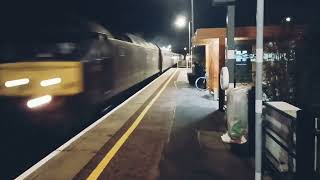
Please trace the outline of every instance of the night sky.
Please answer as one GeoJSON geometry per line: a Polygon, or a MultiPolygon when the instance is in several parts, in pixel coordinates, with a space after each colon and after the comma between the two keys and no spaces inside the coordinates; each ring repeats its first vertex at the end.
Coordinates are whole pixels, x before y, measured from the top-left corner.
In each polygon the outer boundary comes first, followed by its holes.
{"type": "MultiPolygon", "coordinates": [[[[48,15],[59,18],[63,18],[67,14],[71,14],[87,18],[102,24],[113,33],[124,33],[129,32],[139,34],[148,40],[157,42],[161,45],[173,44],[174,49],[181,49],[188,44],[188,29],[180,30],[176,30],[173,24],[176,16],[182,14],[190,17],[190,0],[89,0],[85,1],[68,0],[62,1],[46,2],[42,1],[38,2],[33,2],[29,1],[12,3],[1,15],[2,22],[13,22],[16,24],[22,23],[21,30],[33,20],[39,18],[41,19],[40,23],[45,21],[48,15]]],[[[292,16],[295,24],[307,24],[309,20],[320,15],[316,10],[316,0],[265,0],[266,11],[265,14],[265,24],[280,24],[283,19],[287,16],[292,16]]],[[[222,7],[211,7],[211,0],[194,0],[195,8],[195,28],[214,27],[225,27],[225,22],[226,8],[222,7]]],[[[238,0],[236,11],[236,26],[255,25],[256,4],[256,0],[238,0]]]]}

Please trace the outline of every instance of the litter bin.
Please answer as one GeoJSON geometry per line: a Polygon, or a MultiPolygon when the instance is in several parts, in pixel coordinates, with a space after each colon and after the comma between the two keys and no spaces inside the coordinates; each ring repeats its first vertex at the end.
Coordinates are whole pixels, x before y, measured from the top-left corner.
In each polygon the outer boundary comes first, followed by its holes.
{"type": "Polygon", "coordinates": [[[249,90],[252,88],[248,87],[241,87],[237,88],[231,89],[227,91],[227,107],[226,114],[227,126],[228,130],[227,133],[222,136],[222,140],[227,143],[232,143],[243,144],[247,142],[248,130],[248,98],[249,90]]]}

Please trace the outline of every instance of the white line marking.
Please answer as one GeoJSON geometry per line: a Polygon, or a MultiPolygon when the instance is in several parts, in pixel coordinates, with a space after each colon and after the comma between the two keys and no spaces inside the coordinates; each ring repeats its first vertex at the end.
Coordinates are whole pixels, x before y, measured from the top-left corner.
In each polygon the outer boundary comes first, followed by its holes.
{"type": "Polygon", "coordinates": [[[235,50],[227,50],[227,59],[236,59],[235,52],[235,50]]]}
{"type": "Polygon", "coordinates": [[[255,174],[255,180],[261,180],[262,178],[262,177],[261,173],[257,172],[255,174]]]}
{"type": "Polygon", "coordinates": [[[64,144],[52,152],[44,158],[34,165],[27,170],[15,179],[16,180],[22,180],[26,178],[38,169],[43,165],[56,156],[70,145],[77,140],[83,135],[99,124],[103,121],[109,116],[116,111],[126,104],[131,100],[138,95],[147,88],[151,86],[153,84],[159,79],[165,75],[169,73],[169,70],[154,80],[142,89],[129,98],[111,111],[95,122],[88,127],[72,138],[64,144]]]}
{"type": "Polygon", "coordinates": [[[262,62],[263,62],[263,49],[261,48],[257,48],[256,51],[256,61],[257,63],[262,62]]]}
{"type": "Polygon", "coordinates": [[[262,100],[256,100],[255,107],[255,112],[259,114],[263,113],[262,112],[263,107],[262,109],[263,104],[262,100]]]}

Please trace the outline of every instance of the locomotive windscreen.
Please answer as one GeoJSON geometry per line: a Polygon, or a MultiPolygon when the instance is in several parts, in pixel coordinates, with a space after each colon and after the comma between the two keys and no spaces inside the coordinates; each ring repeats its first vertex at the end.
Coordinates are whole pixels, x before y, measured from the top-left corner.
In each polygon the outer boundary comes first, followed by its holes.
{"type": "Polygon", "coordinates": [[[10,62],[29,61],[37,61],[42,59],[51,60],[49,59],[60,60],[78,60],[85,53],[87,48],[96,35],[93,33],[82,34],[70,33],[56,33],[46,34],[38,33],[36,34],[32,35],[16,36],[10,36],[11,40],[10,38],[4,39],[0,42],[0,63],[10,62]]]}

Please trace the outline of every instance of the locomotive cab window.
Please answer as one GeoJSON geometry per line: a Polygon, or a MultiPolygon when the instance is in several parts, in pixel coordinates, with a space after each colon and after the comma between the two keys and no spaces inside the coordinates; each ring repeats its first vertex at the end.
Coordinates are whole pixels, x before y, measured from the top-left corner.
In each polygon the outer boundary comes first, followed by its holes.
{"type": "Polygon", "coordinates": [[[48,34],[38,35],[36,39],[32,39],[24,36],[9,40],[5,40],[0,43],[0,57],[3,61],[8,62],[30,61],[53,60],[79,60],[84,54],[90,43],[94,38],[94,36],[89,34],[84,36],[82,35],[68,33],[63,35],[59,34],[48,34]]]}

